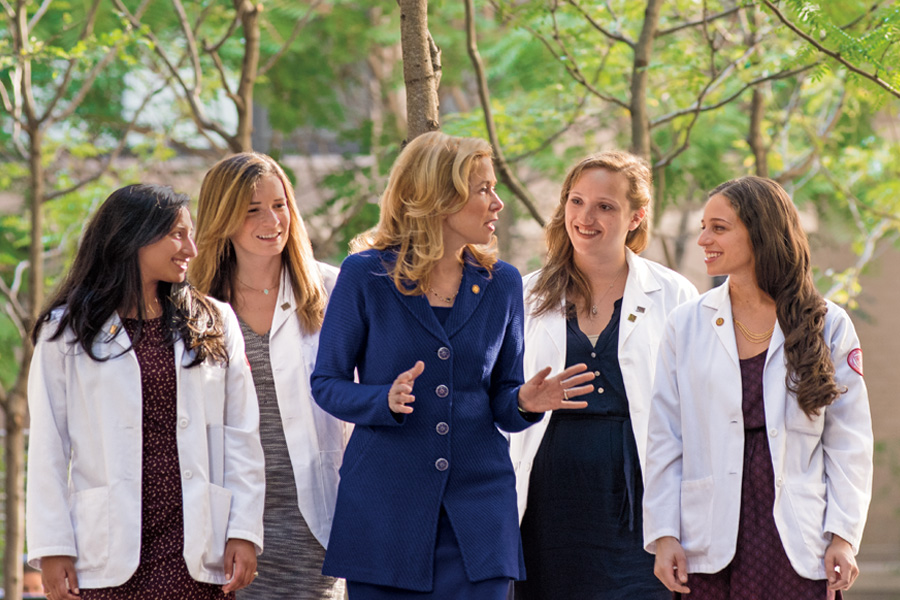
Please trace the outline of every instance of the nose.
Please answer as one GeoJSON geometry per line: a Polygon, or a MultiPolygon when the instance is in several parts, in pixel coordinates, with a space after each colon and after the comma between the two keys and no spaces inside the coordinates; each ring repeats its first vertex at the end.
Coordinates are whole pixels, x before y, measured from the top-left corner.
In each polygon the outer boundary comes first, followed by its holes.
{"type": "Polygon", "coordinates": [[[702,247],[709,245],[710,241],[708,232],[706,229],[702,229],[697,239],[697,244],[702,247]]]}
{"type": "Polygon", "coordinates": [[[197,246],[195,241],[192,236],[187,236],[187,240],[182,249],[183,254],[190,258],[196,257],[198,253],[197,246]]]}
{"type": "Polygon", "coordinates": [[[267,224],[272,223],[276,224],[280,224],[280,219],[276,211],[271,209],[269,209],[264,212],[264,219],[267,224]]]}
{"type": "Polygon", "coordinates": [[[499,212],[503,209],[505,205],[496,192],[497,191],[493,191],[493,201],[491,204],[491,210],[495,212],[499,212]]]}

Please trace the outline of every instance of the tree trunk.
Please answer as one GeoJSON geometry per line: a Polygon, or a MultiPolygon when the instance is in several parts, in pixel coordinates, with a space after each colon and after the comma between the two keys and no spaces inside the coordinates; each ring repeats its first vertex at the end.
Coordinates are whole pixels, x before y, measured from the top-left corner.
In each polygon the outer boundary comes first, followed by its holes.
{"type": "Polygon", "coordinates": [[[440,130],[438,88],[440,68],[439,51],[433,48],[427,24],[427,0],[398,0],[401,12],[401,36],[403,69],[407,98],[408,141],[423,133],[440,130]]]}
{"type": "Polygon", "coordinates": [[[762,135],[762,126],[765,108],[763,93],[758,86],[753,88],[750,110],[750,119],[748,139],[748,143],[754,155],[755,161],[755,175],[762,177],[768,177],[768,171],[766,145],[762,135]]]}
{"type": "Polygon", "coordinates": [[[236,94],[238,99],[235,103],[238,114],[238,128],[236,137],[239,148],[235,151],[252,151],[253,111],[253,97],[254,85],[257,75],[260,52],[260,42],[259,13],[264,9],[261,2],[254,6],[250,0],[234,0],[235,8],[241,12],[242,27],[245,43],[240,82],[236,94]]]}
{"type": "Polygon", "coordinates": [[[651,58],[654,40],[660,16],[662,0],[648,0],[640,36],[634,48],[634,57],[631,87],[630,107],[632,132],[631,151],[649,161],[651,156],[650,126],[646,100],[648,84],[648,68],[651,58]]]}

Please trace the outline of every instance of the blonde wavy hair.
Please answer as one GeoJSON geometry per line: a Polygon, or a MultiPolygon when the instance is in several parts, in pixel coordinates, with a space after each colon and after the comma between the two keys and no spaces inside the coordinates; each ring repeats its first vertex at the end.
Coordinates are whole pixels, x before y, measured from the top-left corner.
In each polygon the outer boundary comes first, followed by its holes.
{"type": "MultiPolygon", "coordinates": [[[[381,198],[379,224],[358,236],[351,243],[351,253],[371,249],[397,251],[396,261],[386,267],[400,293],[408,295],[424,295],[430,285],[431,272],[436,262],[444,256],[443,231],[442,227],[445,217],[461,210],[467,204],[469,193],[469,176],[478,158],[492,158],[491,146],[483,139],[455,137],[439,132],[428,132],[413,139],[400,154],[392,167],[386,189],[381,198]]],[[[493,240],[488,246],[466,245],[460,260],[468,260],[490,270],[497,261],[493,240]]]]}
{"type": "Polygon", "coordinates": [[[236,257],[231,239],[244,224],[251,200],[261,179],[271,175],[280,180],[284,189],[290,216],[286,245],[282,253],[282,264],[289,276],[302,330],[306,333],[315,333],[321,328],[328,296],[321,275],[316,265],[310,240],[296,204],[293,188],[283,169],[268,155],[250,152],[244,152],[224,158],[214,165],[205,176],[200,191],[196,223],[196,241],[199,255],[188,264],[191,283],[203,293],[230,303],[236,297],[236,257]]]}
{"type": "Polygon", "coordinates": [[[636,253],[642,252],[649,243],[650,214],[652,198],[652,175],[648,163],[643,159],[628,152],[613,150],[586,157],[569,170],[562,187],[559,202],[550,221],[545,228],[545,235],[548,251],[545,265],[529,295],[529,301],[536,303],[532,314],[537,316],[559,308],[563,298],[580,298],[590,305],[592,301],[591,287],[586,277],[575,264],[573,247],[565,227],[565,209],[570,191],[585,171],[601,169],[614,173],[621,173],[627,178],[629,185],[626,195],[631,211],[645,210],[644,217],[636,229],[628,232],[624,245],[636,253]]]}

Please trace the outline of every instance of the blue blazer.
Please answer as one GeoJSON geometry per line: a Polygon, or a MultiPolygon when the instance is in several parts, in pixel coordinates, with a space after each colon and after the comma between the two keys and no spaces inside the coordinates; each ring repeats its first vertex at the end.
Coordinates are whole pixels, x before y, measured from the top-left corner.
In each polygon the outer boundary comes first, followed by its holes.
{"type": "Polygon", "coordinates": [[[518,411],[518,391],[523,379],[523,312],[521,279],[515,267],[499,261],[490,274],[484,268],[466,264],[460,289],[444,327],[440,324],[424,296],[402,295],[385,271],[393,253],[369,250],[345,259],[329,303],[321,332],[316,367],[311,379],[314,398],[328,413],[356,425],[345,452],[333,524],[322,573],[361,582],[420,591],[431,591],[438,519],[442,505],[451,520],[470,581],[501,577],[524,578],[516,505],[515,479],[506,440],[496,427],[515,433],[531,425],[518,411]],[[414,384],[413,414],[398,415],[389,411],[387,394],[396,376],[412,367],[420,359],[426,367],[414,384]]]}

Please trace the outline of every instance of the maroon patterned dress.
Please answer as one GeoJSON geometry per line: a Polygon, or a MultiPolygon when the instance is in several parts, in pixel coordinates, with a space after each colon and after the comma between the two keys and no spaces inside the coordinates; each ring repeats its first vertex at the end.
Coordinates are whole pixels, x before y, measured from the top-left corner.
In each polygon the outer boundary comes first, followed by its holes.
{"type": "MultiPolygon", "coordinates": [[[[165,345],[161,318],[145,320],[140,340],[134,349],[140,366],[143,404],[142,510],[140,563],[132,577],[121,586],[111,588],[81,589],[83,600],[214,600],[233,599],[234,594],[224,594],[219,585],[198,582],[191,577],[183,557],[184,535],[181,478],[176,440],[177,411],[174,348],[165,345]]],[[[138,321],[124,318],[123,324],[130,337],[134,339],[138,321]]]]}
{"type": "MultiPolygon", "coordinates": [[[[691,573],[687,584],[692,593],[682,596],[686,600],[841,600],[841,592],[828,591],[826,580],[811,580],[802,577],[795,572],[785,552],[774,520],[773,509],[775,495],[774,474],[766,429],[763,389],[763,372],[766,356],[765,352],[751,358],[740,360],[742,380],[742,405],[745,433],[744,458],[739,527],[736,552],[732,562],[720,572],[713,574],[691,573]]],[[[677,592],[674,598],[683,598],[677,592]]]]}

